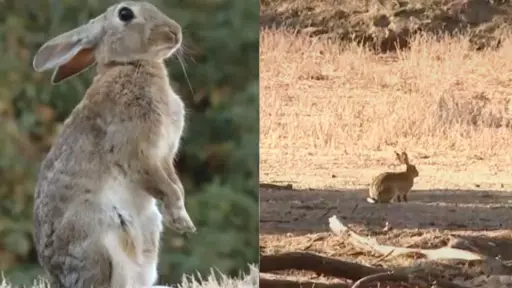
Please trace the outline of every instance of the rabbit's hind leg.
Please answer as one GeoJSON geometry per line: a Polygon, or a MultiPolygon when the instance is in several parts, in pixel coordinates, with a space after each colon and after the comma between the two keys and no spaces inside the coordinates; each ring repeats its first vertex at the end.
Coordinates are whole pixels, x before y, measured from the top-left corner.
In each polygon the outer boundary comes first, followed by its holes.
{"type": "Polygon", "coordinates": [[[112,207],[105,205],[93,199],[81,199],[69,208],[61,224],[55,234],[53,246],[56,256],[52,259],[51,264],[56,264],[59,268],[55,274],[59,282],[58,288],[108,288],[120,288],[131,287],[138,282],[136,273],[139,268],[137,258],[140,245],[132,228],[132,224],[129,218],[112,207]]]}
{"type": "Polygon", "coordinates": [[[83,243],[70,248],[70,254],[60,255],[51,263],[51,267],[48,271],[51,277],[51,287],[64,288],[87,288],[91,287],[104,288],[111,288],[112,264],[107,251],[83,243]]]}
{"type": "Polygon", "coordinates": [[[382,203],[388,203],[392,201],[395,195],[395,192],[393,187],[388,185],[389,186],[386,186],[382,187],[381,191],[379,191],[379,202],[382,203]]]}
{"type": "Polygon", "coordinates": [[[104,288],[111,287],[112,267],[112,262],[109,254],[106,248],[101,242],[102,222],[98,215],[104,215],[99,207],[93,205],[88,201],[77,201],[76,209],[70,208],[60,223],[55,229],[42,250],[37,252],[45,256],[42,264],[51,277],[52,287],[65,288],[87,288],[91,287],[104,288]]]}

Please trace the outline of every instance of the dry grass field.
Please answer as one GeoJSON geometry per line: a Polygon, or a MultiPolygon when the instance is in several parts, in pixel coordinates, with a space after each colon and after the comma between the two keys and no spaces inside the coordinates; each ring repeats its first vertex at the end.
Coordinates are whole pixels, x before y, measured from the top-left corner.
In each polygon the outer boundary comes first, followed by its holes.
{"type": "MultiPolygon", "coordinates": [[[[328,218],[333,214],[360,234],[374,236],[380,243],[410,247],[433,248],[444,246],[451,236],[458,235],[495,243],[486,254],[512,261],[512,134],[512,38],[505,37],[499,49],[475,51],[466,36],[446,38],[436,41],[427,36],[418,36],[411,40],[410,49],[392,54],[377,54],[359,46],[282,30],[262,29],[260,41],[260,182],[283,185],[292,183],[293,189],[261,188],[260,241],[263,252],[272,254],[288,251],[308,251],[373,266],[398,267],[413,265],[411,259],[395,258],[376,261],[377,255],[359,252],[344,240],[329,233],[328,218]],[[407,203],[392,203],[388,205],[372,205],[365,202],[368,184],[377,173],[387,170],[396,171],[404,169],[394,158],[394,150],[408,152],[412,163],[418,167],[419,174],[407,203]],[[394,228],[386,233],[382,229],[387,221],[394,228]]],[[[472,277],[492,272],[470,268],[466,265],[448,264],[431,273],[472,277]]],[[[338,280],[298,271],[285,273],[288,278],[333,282],[338,280]]]]}

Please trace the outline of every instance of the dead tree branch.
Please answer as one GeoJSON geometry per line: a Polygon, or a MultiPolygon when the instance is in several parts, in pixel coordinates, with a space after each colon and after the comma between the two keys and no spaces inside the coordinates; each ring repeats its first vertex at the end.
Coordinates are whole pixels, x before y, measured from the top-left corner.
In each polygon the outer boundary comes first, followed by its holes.
{"type": "MultiPolygon", "coordinates": [[[[366,251],[373,251],[381,254],[384,258],[401,255],[412,254],[422,254],[426,258],[430,260],[450,259],[473,260],[480,260],[489,259],[486,256],[478,253],[450,247],[446,247],[438,249],[425,249],[405,248],[379,244],[376,240],[361,236],[351,229],[340,222],[335,215],[329,218],[329,225],[332,231],[337,235],[348,235],[350,242],[355,246],[366,251]]],[[[420,287],[430,287],[425,284],[435,282],[439,287],[448,288],[462,288],[466,287],[451,282],[439,279],[431,281],[425,275],[412,275],[411,273],[389,272],[385,271],[362,277],[356,282],[352,288],[361,287],[375,281],[399,281],[414,284],[420,287]]]]}
{"type": "Polygon", "coordinates": [[[332,231],[337,235],[343,235],[345,234],[349,236],[349,241],[355,246],[366,251],[372,251],[382,255],[390,254],[385,258],[409,254],[421,255],[429,260],[444,260],[449,259],[454,260],[483,260],[487,258],[486,256],[478,253],[450,247],[444,247],[437,249],[422,249],[398,247],[387,245],[381,245],[374,239],[362,236],[340,222],[335,215],[329,218],[329,225],[332,231]]]}
{"type": "Polygon", "coordinates": [[[355,281],[361,278],[386,271],[385,269],[372,267],[328,257],[324,257],[317,254],[306,252],[290,252],[276,255],[262,255],[260,258],[260,272],[267,272],[289,270],[293,269],[298,270],[305,270],[314,272],[328,276],[337,277],[353,280],[355,281]]]}

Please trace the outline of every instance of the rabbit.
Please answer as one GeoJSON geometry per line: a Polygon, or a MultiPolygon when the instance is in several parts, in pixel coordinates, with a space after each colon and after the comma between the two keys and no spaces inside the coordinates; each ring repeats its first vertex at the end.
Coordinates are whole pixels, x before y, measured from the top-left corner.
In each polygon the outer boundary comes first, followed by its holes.
{"type": "Polygon", "coordinates": [[[174,168],[174,161],[185,125],[185,105],[171,87],[164,61],[180,48],[182,41],[181,26],[150,3],[127,1],[110,6],[104,13],[75,29],[53,38],[40,47],[32,60],[35,71],[54,69],[51,80],[52,84],[57,84],[97,64],[97,73],[82,99],[65,121],[62,130],[41,165],[35,189],[34,220],[34,239],[39,261],[49,276],[53,288],[151,287],[158,278],[157,268],[160,237],[164,224],[180,233],[194,233],[196,228],[185,207],[184,188],[174,168]],[[157,207],[157,201],[163,202],[163,213],[157,207]]]}
{"type": "Polygon", "coordinates": [[[414,182],[414,178],[418,177],[419,173],[417,169],[414,165],[410,164],[408,156],[406,152],[399,153],[395,151],[396,156],[399,162],[406,165],[406,170],[402,172],[385,172],[378,175],[373,179],[369,189],[369,196],[366,200],[371,203],[389,203],[392,199],[396,197],[397,202],[408,202],[407,195],[413,186],[414,182]]]}

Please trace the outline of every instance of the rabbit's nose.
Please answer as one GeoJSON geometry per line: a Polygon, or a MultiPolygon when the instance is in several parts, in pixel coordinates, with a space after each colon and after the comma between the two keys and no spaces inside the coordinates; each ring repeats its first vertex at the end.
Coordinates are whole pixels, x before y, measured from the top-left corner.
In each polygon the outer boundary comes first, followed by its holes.
{"type": "Polygon", "coordinates": [[[181,42],[181,33],[176,33],[175,31],[171,30],[169,30],[168,33],[168,37],[169,43],[174,44],[172,45],[177,44],[181,42]]]}
{"type": "Polygon", "coordinates": [[[175,21],[169,18],[165,26],[170,34],[175,35],[178,39],[176,40],[181,40],[182,29],[180,25],[175,21]]]}
{"type": "Polygon", "coordinates": [[[180,26],[176,24],[177,25],[171,25],[168,29],[168,34],[170,37],[170,39],[168,39],[172,42],[170,43],[177,44],[181,43],[182,39],[182,35],[181,28],[180,26]]]}
{"type": "Polygon", "coordinates": [[[181,38],[181,29],[177,30],[173,28],[165,27],[161,27],[160,31],[158,32],[159,36],[158,36],[163,43],[161,44],[175,46],[180,44],[182,39],[181,38]]]}

